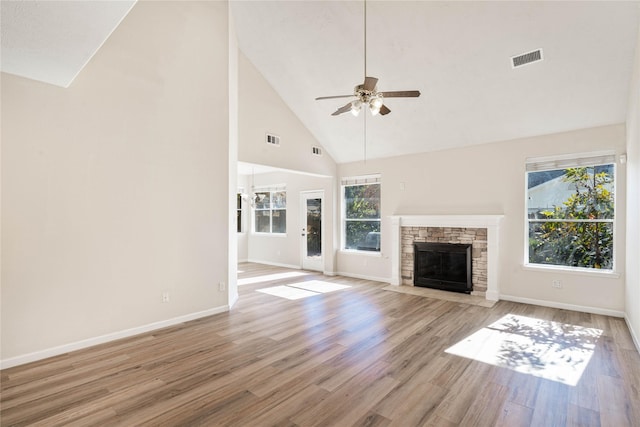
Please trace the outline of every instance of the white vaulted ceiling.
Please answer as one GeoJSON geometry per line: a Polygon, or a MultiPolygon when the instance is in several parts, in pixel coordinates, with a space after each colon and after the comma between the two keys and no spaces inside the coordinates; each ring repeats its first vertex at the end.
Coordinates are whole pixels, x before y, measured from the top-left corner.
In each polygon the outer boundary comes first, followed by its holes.
{"type": "MultiPolygon", "coordinates": [[[[366,117],[367,158],[379,158],[519,138],[624,122],[640,13],[639,1],[533,1],[491,2],[370,0],[367,4],[368,29],[367,74],[379,78],[378,89],[384,91],[418,89],[423,94],[418,98],[391,98],[384,103],[393,111],[387,116],[366,117]],[[510,57],[542,47],[545,60],[513,70],[510,57]]],[[[317,96],[349,94],[364,78],[363,9],[362,1],[230,1],[240,48],[324,148],[339,163],[363,159],[364,114],[330,116],[349,99],[314,101],[317,96]]],[[[136,1],[44,1],[2,0],[2,71],[67,87],[132,7],[136,1]]]]}
{"type": "MultiPolygon", "coordinates": [[[[538,135],[624,122],[639,20],[639,2],[548,2],[368,1],[367,6],[368,45],[367,74],[379,78],[378,87],[381,91],[419,89],[423,95],[416,99],[388,99],[384,102],[393,111],[387,116],[367,117],[367,158],[374,158],[421,152],[538,135]],[[544,61],[513,70],[509,58],[539,48],[543,49],[544,61]]],[[[357,1],[236,1],[232,5],[240,48],[316,138],[339,163],[363,159],[363,113],[357,118],[348,113],[336,117],[329,115],[349,99],[314,101],[317,96],[351,94],[354,86],[363,82],[363,2],[357,1]]]]}
{"type": "Polygon", "coordinates": [[[73,80],[131,9],[137,0],[103,1],[46,1],[2,0],[1,5],[1,68],[4,72],[68,88],[73,80]]]}

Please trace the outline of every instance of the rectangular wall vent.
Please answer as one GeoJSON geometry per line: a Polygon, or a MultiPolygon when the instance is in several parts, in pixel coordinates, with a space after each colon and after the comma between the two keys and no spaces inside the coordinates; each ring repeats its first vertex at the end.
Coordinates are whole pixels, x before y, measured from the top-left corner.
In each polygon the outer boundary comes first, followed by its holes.
{"type": "Polygon", "coordinates": [[[315,146],[312,147],[312,152],[313,154],[318,156],[322,156],[322,151],[321,147],[315,146]]]}
{"type": "Polygon", "coordinates": [[[268,134],[267,132],[266,137],[266,143],[272,145],[276,146],[280,146],[280,137],[272,134],[268,134]]]}
{"type": "Polygon", "coordinates": [[[516,68],[525,65],[529,64],[543,60],[542,48],[537,50],[533,51],[523,54],[517,56],[511,57],[512,68],[516,68]]]}

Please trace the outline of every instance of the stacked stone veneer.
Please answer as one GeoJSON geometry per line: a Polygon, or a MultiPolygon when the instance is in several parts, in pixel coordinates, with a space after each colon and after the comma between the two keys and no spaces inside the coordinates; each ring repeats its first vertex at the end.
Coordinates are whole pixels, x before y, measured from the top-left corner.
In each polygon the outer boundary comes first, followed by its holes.
{"type": "Polygon", "coordinates": [[[487,288],[487,228],[423,227],[401,227],[401,270],[402,284],[413,286],[414,262],[414,242],[441,243],[472,244],[472,275],[473,295],[485,295],[487,288]]]}

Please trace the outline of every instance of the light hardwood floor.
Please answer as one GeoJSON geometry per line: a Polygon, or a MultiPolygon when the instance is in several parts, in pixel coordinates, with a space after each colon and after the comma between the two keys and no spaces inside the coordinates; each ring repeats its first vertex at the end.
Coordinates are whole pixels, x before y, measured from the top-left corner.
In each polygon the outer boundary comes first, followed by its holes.
{"type": "MultiPolygon", "coordinates": [[[[314,274],[254,264],[240,264],[240,300],[231,312],[1,371],[1,425],[54,425],[267,426],[532,426],[640,426],[640,358],[622,319],[506,302],[488,308],[383,290],[384,283],[314,274]],[[534,369],[536,376],[445,352],[479,330],[499,334],[506,333],[494,324],[507,315],[538,319],[544,327],[527,329],[535,347],[510,339],[497,359],[503,366],[534,369]],[[329,283],[347,285],[351,287],[292,300],[264,293],[257,289],[303,282],[297,286],[318,290],[329,283]],[[555,352],[563,358],[558,366],[577,367],[592,355],[576,386],[538,376],[554,364],[547,357],[555,352]],[[583,351],[569,359],[566,352],[575,347],[583,351]],[[601,333],[599,337],[580,335],[581,330],[601,333]],[[269,280],[281,273],[292,277],[269,280]],[[535,352],[544,347],[546,356],[535,352]]],[[[280,290],[297,292],[288,286],[280,290]]]]}

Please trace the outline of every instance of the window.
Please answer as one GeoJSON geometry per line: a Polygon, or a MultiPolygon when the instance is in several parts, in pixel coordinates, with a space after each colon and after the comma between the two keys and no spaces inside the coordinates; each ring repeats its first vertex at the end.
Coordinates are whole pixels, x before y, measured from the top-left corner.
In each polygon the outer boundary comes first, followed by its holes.
{"type": "Polygon", "coordinates": [[[527,162],[527,212],[528,242],[527,249],[528,263],[591,269],[613,270],[614,262],[615,156],[609,154],[568,159],[564,158],[552,160],[544,159],[527,162]]]}
{"type": "Polygon", "coordinates": [[[275,191],[269,190],[256,190],[255,194],[254,231],[258,233],[286,233],[286,191],[282,190],[275,191]]]}
{"type": "Polygon", "coordinates": [[[380,252],[380,175],[349,178],[342,179],[343,213],[343,249],[380,252]]]}
{"type": "Polygon", "coordinates": [[[242,232],[242,195],[241,193],[237,193],[237,232],[240,233],[242,232]]]}

